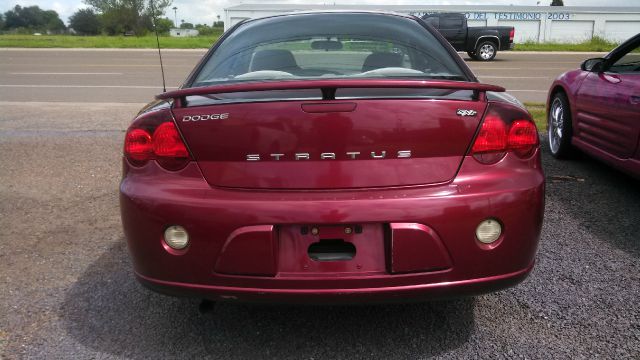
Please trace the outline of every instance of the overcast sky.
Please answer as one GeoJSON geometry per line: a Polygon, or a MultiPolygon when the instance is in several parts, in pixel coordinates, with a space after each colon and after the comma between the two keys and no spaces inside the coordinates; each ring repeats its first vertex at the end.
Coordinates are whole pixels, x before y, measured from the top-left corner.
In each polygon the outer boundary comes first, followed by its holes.
{"type": "MultiPolygon", "coordinates": [[[[178,7],[177,12],[178,21],[183,20],[193,23],[203,23],[210,24],[216,20],[216,15],[220,15],[224,19],[223,8],[243,3],[259,4],[276,3],[333,4],[332,0],[327,1],[279,0],[174,0],[172,6],[178,7]]],[[[514,5],[535,6],[538,0],[474,0],[458,1],[452,0],[448,1],[426,0],[421,1],[411,0],[335,0],[336,5],[368,4],[377,5],[381,4],[388,5],[400,5],[404,4],[427,5],[514,5]]],[[[0,0],[0,11],[4,12],[12,8],[17,4],[23,6],[37,5],[43,9],[52,9],[58,12],[63,21],[67,23],[68,17],[78,9],[87,6],[80,0],[0,0]]],[[[640,0],[584,0],[564,0],[565,6],[602,6],[605,2],[607,6],[640,6],[640,0]]],[[[173,10],[169,9],[165,15],[173,20],[174,16],[173,10]]],[[[540,0],[541,5],[548,5],[552,0],[540,0]]]]}

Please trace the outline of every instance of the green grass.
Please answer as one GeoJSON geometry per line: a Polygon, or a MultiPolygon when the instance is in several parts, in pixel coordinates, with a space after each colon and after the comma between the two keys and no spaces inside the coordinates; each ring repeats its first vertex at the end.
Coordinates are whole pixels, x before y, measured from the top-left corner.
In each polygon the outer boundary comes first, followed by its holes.
{"type": "Polygon", "coordinates": [[[514,50],[517,51],[567,51],[590,52],[609,52],[619,44],[608,40],[595,36],[590,40],[578,43],[546,43],[528,42],[516,44],[514,50]]]}
{"type": "MultiPolygon", "coordinates": [[[[84,36],[62,35],[44,35],[40,36],[28,35],[0,35],[0,47],[46,48],[156,48],[155,37],[151,35],[136,37],[138,36],[84,36]]],[[[619,44],[595,36],[592,40],[579,43],[545,43],[527,42],[515,45],[515,51],[581,51],[608,52],[619,44]]],[[[162,48],[208,48],[218,39],[222,32],[220,28],[220,33],[209,36],[201,36],[186,38],[176,38],[162,35],[160,39],[162,48]]]]}
{"type": "MultiPolygon", "coordinates": [[[[136,37],[138,36],[84,36],[62,35],[44,35],[40,36],[28,35],[0,35],[0,47],[43,48],[156,48],[156,37],[151,35],[136,37]]],[[[183,38],[164,36],[160,36],[160,43],[162,48],[181,48],[185,49],[196,48],[208,48],[218,39],[220,35],[213,35],[211,36],[202,36],[183,38]]]]}
{"type": "Polygon", "coordinates": [[[546,111],[545,104],[541,103],[525,103],[526,108],[531,114],[537,126],[539,131],[546,131],[547,126],[546,121],[546,111]]]}

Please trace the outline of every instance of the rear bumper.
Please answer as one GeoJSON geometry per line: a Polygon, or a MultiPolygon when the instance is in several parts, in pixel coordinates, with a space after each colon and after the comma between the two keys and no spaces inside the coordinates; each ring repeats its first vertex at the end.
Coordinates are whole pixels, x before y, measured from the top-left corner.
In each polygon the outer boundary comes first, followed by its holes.
{"type": "MultiPolygon", "coordinates": [[[[205,182],[196,164],[190,164],[178,174],[165,171],[152,162],[141,168],[131,168],[125,161],[125,176],[119,188],[123,226],[137,276],[142,283],[157,291],[178,296],[195,296],[218,300],[289,302],[324,302],[399,301],[459,296],[495,291],[516,284],[527,276],[533,265],[542,223],[544,204],[544,179],[538,153],[526,161],[509,154],[499,163],[489,166],[479,164],[472,159],[465,159],[455,180],[445,185],[327,192],[233,190],[212,188],[205,182]],[[372,255],[356,268],[352,260],[333,266],[323,265],[311,272],[301,265],[309,259],[306,250],[298,251],[293,246],[282,250],[279,236],[299,225],[333,226],[343,224],[361,224],[381,227],[380,242],[372,241],[383,255],[372,255]],[[190,246],[184,251],[172,251],[162,242],[163,230],[170,225],[182,225],[190,234],[190,246]],[[505,229],[501,238],[491,245],[482,244],[474,237],[478,223],[487,218],[499,219],[505,229]],[[396,224],[422,227],[432,240],[418,237],[403,244],[389,236],[396,224]],[[244,229],[272,230],[273,236],[266,236],[264,241],[241,235],[249,233],[244,229]],[[419,261],[432,262],[420,269],[419,261]],[[441,258],[430,256],[439,251],[441,258]]],[[[361,245],[358,254],[366,253],[366,245],[361,245]]]]}
{"type": "Polygon", "coordinates": [[[262,302],[275,303],[316,304],[352,304],[364,302],[371,303],[398,302],[441,299],[477,295],[495,291],[514,286],[523,281],[533,269],[533,261],[529,266],[516,272],[489,277],[447,282],[420,284],[394,287],[335,289],[281,289],[232,287],[172,282],[153,279],[136,273],[137,280],[146,287],[154,291],[167,295],[197,297],[217,301],[262,302]]]}

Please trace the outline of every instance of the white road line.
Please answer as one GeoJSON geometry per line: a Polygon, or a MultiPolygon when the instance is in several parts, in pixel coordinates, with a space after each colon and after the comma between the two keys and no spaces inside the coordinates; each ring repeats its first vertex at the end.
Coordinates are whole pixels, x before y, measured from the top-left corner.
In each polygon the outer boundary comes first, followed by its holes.
{"type": "Polygon", "coordinates": [[[83,106],[106,106],[104,107],[112,106],[141,107],[147,104],[143,102],[77,102],[55,101],[0,101],[0,106],[62,106],[77,107],[80,103],[83,106]]]}
{"type": "Polygon", "coordinates": [[[516,68],[490,67],[475,67],[471,65],[470,64],[470,68],[473,70],[520,70],[523,68],[516,68]]]}
{"type": "Polygon", "coordinates": [[[10,75],[123,75],[123,73],[97,73],[83,72],[85,73],[77,72],[9,72],[10,75]]]}
{"type": "Polygon", "coordinates": [[[533,77],[513,76],[498,76],[484,75],[480,75],[479,78],[496,79],[552,79],[552,77],[545,76],[541,77],[533,77]]]}
{"type": "MultiPolygon", "coordinates": [[[[73,66],[94,67],[160,67],[158,62],[150,64],[78,64],[73,66]]],[[[196,66],[193,64],[164,64],[164,67],[183,67],[192,68],[196,66]]],[[[58,66],[69,66],[65,65],[59,64],[58,66]]]]}
{"type": "MultiPolygon", "coordinates": [[[[0,105],[7,106],[49,106],[72,107],[77,107],[80,102],[55,101],[0,101],[0,105]]],[[[142,102],[81,102],[82,106],[106,106],[104,107],[112,106],[133,107],[137,106],[141,107],[147,104],[142,102]]]]}
{"type": "MultiPolygon", "coordinates": [[[[22,48],[0,47],[0,51],[23,52],[150,52],[152,55],[157,54],[157,48],[154,47],[150,48],[22,48]]],[[[171,48],[163,48],[161,52],[176,52],[181,53],[196,52],[205,53],[210,49],[206,48],[179,49],[171,48]]]]}
{"type": "Polygon", "coordinates": [[[522,90],[507,89],[507,92],[529,92],[542,93],[546,93],[549,91],[545,90],[530,90],[520,89],[522,90]]]}
{"type": "Polygon", "coordinates": [[[539,64],[571,64],[575,67],[574,68],[580,67],[579,66],[580,61],[536,61],[534,62],[523,62],[520,64],[524,63],[539,64]]]}
{"type": "Polygon", "coordinates": [[[570,68],[564,67],[539,67],[517,68],[505,68],[495,67],[491,68],[491,67],[478,68],[471,66],[471,69],[475,71],[492,71],[513,70],[525,70],[525,69],[529,71],[542,70],[559,70],[563,71],[570,70],[570,68]]]}
{"type": "MultiPolygon", "coordinates": [[[[147,64],[48,64],[44,65],[38,64],[32,64],[24,63],[20,64],[10,63],[0,63],[0,66],[25,66],[32,67],[36,66],[43,67],[102,67],[159,67],[159,63],[147,64]]],[[[170,64],[165,64],[164,67],[187,67],[192,68],[196,65],[190,64],[178,64],[174,65],[170,64]]]]}
{"type": "MultiPolygon", "coordinates": [[[[157,54],[157,48],[22,48],[0,47],[0,51],[23,52],[137,52],[142,53],[144,52],[157,54]]],[[[499,56],[502,57],[521,57],[531,55],[582,55],[586,56],[595,55],[604,55],[608,52],[588,52],[566,51],[510,51],[508,52],[501,52],[499,56]]],[[[177,49],[173,48],[163,48],[162,51],[169,53],[193,53],[195,52],[204,53],[209,50],[209,46],[205,48],[177,49]]],[[[458,52],[462,55],[466,55],[466,52],[458,52]]]]}
{"type": "MultiPolygon", "coordinates": [[[[149,86],[127,85],[32,85],[10,84],[0,84],[0,87],[13,88],[117,88],[140,89],[160,89],[163,87],[161,85],[155,86],[149,86]]],[[[168,86],[167,89],[177,89],[177,87],[168,86]]]]}

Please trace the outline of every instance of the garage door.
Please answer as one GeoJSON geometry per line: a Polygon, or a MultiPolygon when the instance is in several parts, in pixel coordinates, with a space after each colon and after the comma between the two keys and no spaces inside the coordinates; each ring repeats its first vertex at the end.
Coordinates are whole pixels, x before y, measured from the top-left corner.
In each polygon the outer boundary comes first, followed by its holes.
{"type": "Polygon", "coordinates": [[[511,26],[515,28],[514,43],[523,43],[529,41],[538,41],[540,28],[540,21],[499,21],[498,24],[500,26],[511,26]]]}
{"type": "Polygon", "coordinates": [[[554,20],[551,25],[551,31],[550,40],[554,42],[579,42],[591,39],[593,35],[594,21],[570,21],[554,20]]]}
{"type": "Polygon", "coordinates": [[[605,26],[605,39],[617,42],[622,42],[635,35],[640,31],[640,21],[606,21],[605,26]]]}

